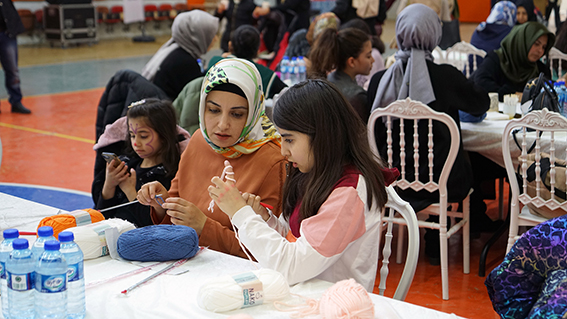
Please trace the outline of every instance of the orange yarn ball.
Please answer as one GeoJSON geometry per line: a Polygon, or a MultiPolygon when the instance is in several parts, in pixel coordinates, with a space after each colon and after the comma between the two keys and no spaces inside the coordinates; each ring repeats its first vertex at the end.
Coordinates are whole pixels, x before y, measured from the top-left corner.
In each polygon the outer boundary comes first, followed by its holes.
{"type": "Polygon", "coordinates": [[[103,215],[99,211],[92,209],[85,209],[81,210],[74,211],[69,214],[60,214],[52,216],[47,217],[41,220],[37,228],[44,226],[52,226],[54,233],[54,235],[57,239],[59,233],[69,228],[76,227],[77,225],[75,216],[72,216],[73,212],[79,212],[83,211],[89,213],[91,219],[91,223],[99,222],[105,219],[103,215]]]}

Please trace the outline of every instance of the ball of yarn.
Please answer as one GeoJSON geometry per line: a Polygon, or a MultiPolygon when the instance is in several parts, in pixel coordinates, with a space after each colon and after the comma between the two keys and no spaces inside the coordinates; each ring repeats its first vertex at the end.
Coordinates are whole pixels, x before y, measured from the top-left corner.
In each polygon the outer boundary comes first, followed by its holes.
{"type": "Polygon", "coordinates": [[[89,213],[91,219],[91,223],[99,222],[105,219],[101,212],[91,209],[82,209],[84,210],[74,211],[69,214],[60,214],[43,218],[39,223],[38,228],[44,226],[52,226],[54,233],[54,235],[57,239],[59,233],[70,228],[77,226],[76,219],[72,214],[75,212],[81,212],[83,211],[89,213]]]}
{"type": "MultiPolygon", "coordinates": [[[[200,287],[198,295],[198,303],[200,307],[206,310],[214,312],[224,312],[239,309],[244,305],[244,300],[242,288],[234,279],[231,275],[226,275],[220,277],[212,278],[200,287]]],[[[289,296],[290,292],[288,284],[282,274],[274,270],[266,269],[259,269],[261,270],[252,271],[262,283],[263,289],[264,303],[283,299],[289,296]]]]}
{"type": "Polygon", "coordinates": [[[197,233],[193,228],[180,225],[154,225],[128,231],[124,233],[118,238],[117,249],[120,256],[125,259],[139,261],[163,261],[183,259],[192,257],[198,252],[199,248],[198,244],[199,240],[197,233]]]}
{"type": "Polygon", "coordinates": [[[66,230],[73,232],[75,240],[83,252],[85,260],[92,259],[107,255],[109,253],[105,233],[106,229],[113,228],[117,229],[119,234],[135,228],[133,224],[124,220],[115,218],[101,221],[96,223],[70,228],[66,230]]]}
{"type": "Polygon", "coordinates": [[[319,311],[323,319],[340,319],[344,318],[355,319],[374,319],[374,305],[368,293],[364,287],[356,282],[354,279],[349,279],[338,282],[324,292],[319,302],[319,311]]]}

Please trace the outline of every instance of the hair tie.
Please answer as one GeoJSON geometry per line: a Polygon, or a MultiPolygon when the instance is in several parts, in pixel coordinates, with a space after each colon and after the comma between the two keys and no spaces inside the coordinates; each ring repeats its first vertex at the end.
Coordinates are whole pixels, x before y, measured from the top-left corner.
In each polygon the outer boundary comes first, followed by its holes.
{"type": "Polygon", "coordinates": [[[129,109],[136,106],[144,104],[147,101],[144,99],[134,102],[133,102],[128,106],[128,110],[129,109]]]}

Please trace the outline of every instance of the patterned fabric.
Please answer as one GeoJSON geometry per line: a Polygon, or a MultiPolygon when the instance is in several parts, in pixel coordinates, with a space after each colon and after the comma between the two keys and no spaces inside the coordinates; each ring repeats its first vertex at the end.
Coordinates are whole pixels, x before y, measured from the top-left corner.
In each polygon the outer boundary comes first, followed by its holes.
{"type": "Polygon", "coordinates": [[[513,2],[507,1],[499,1],[492,9],[490,14],[485,22],[480,23],[476,30],[480,31],[484,30],[487,24],[500,24],[507,25],[513,27],[516,23],[516,6],[513,2]]]}
{"type": "Polygon", "coordinates": [[[565,215],[542,223],[529,230],[520,237],[505,258],[503,262],[490,273],[485,282],[489,296],[497,313],[503,318],[561,318],[567,316],[567,304],[565,300],[567,284],[565,273],[567,269],[567,215],[565,215]]]}
{"type": "Polygon", "coordinates": [[[271,141],[280,146],[280,140],[281,136],[277,132],[273,124],[265,114],[264,97],[262,86],[262,79],[256,67],[250,62],[243,59],[231,58],[222,60],[209,69],[202,84],[199,113],[199,119],[201,131],[208,144],[212,147],[214,151],[222,155],[227,158],[236,158],[244,154],[249,154],[254,152],[259,149],[262,145],[271,141]],[[239,138],[234,145],[226,148],[222,148],[212,143],[207,133],[204,121],[205,104],[207,95],[217,86],[226,83],[231,83],[237,85],[245,94],[249,105],[247,121],[239,138]]]}

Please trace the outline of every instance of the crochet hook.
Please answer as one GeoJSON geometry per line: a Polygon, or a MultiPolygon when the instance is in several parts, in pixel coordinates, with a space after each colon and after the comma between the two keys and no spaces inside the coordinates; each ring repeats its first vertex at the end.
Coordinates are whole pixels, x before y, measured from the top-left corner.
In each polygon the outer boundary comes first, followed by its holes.
{"type": "MultiPolygon", "coordinates": [[[[100,210],[101,213],[112,210],[118,208],[130,205],[139,202],[138,200],[135,200],[130,202],[121,204],[107,208],[100,210]]],[[[161,207],[164,202],[164,201],[161,194],[159,194],[155,196],[155,199],[161,207]]]]}
{"type": "Polygon", "coordinates": [[[174,268],[188,261],[188,259],[182,259],[178,261],[173,263],[151,275],[137,283],[133,285],[125,290],[121,291],[121,293],[126,295],[133,290],[137,288],[141,285],[174,268]]]}

